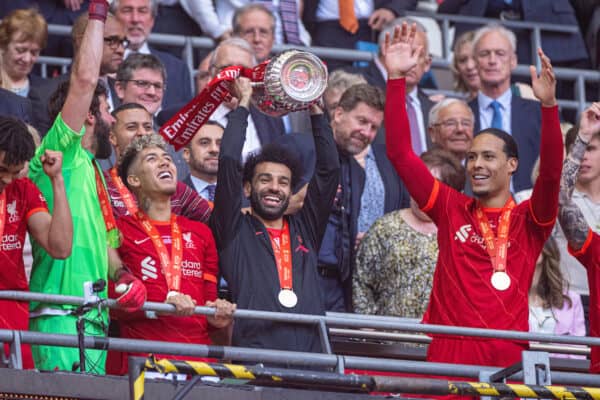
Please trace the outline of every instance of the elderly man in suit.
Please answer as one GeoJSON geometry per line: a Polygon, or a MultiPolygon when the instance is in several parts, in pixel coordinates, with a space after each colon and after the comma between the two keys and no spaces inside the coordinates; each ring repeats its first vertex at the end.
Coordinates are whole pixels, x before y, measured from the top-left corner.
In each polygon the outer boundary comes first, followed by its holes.
{"type": "Polygon", "coordinates": [[[531,188],[531,173],[536,160],[539,154],[540,143],[541,111],[539,102],[522,98],[512,94],[511,87],[511,71],[517,66],[516,45],[516,38],[514,33],[499,25],[488,25],[477,30],[473,41],[474,55],[477,66],[481,84],[480,90],[476,98],[469,103],[475,117],[475,132],[489,128],[494,128],[502,130],[513,136],[518,146],[519,152],[519,167],[512,177],[511,188],[513,192],[531,188]]]}
{"type": "Polygon", "coordinates": [[[111,5],[111,11],[125,27],[129,46],[125,54],[126,58],[133,53],[151,54],[159,58],[166,70],[166,90],[162,100],[162,107],[188,102],[192,97],[192,89],[189,69],[182,61],[171,54],[159,51],[149,46],[147,40],[153,28],[158,7],[158,0],[114,0],[111,5]]]}

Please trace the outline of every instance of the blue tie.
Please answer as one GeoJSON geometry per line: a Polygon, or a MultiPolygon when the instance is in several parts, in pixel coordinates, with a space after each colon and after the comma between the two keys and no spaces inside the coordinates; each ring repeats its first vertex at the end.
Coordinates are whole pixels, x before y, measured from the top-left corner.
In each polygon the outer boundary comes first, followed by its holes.
{"type": "Polygon", "coordinates": [[[214,184],[210,184],[206,186],[206,188],[208,196],[208,200],[212,202],[214,202],[214,198],[216,189],[216,185],[214,184]]]}
{"type": "Polygon", "coordinates": [[[495,100],[490,103],[490,107],[494,108],[493,109],[493,115],[492,120],[491,127],[494,128],[502,130],[503,129],[502,122],[502,117],[501,106],[499,102],[495,100]]]}

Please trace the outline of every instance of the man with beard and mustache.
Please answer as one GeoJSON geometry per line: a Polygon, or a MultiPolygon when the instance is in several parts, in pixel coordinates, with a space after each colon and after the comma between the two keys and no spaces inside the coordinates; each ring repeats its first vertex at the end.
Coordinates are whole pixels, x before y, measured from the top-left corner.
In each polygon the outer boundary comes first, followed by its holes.
{"type": "MultiPolygon", "coordinates": [[[[54,201],[51,182],[45,173],[39,156],[47,150],[63,152],[62,170],[67,198],[72,211],[74,233],[71,255],[63,260],[54,259],[37,241],[32,243],[34,259],[30,283],[30,291],[84,297],[83,286],[85,282],[93,282],[110,277],[127,287],[117,302],[126,308],[140,306],[145,297],[145,290],[142,284],[116,262],[109,267],[107,246],[118,247],[119,238],[102,175],[96,159],[110,155],[110,145],[108,141],[109,125],[115,121],[109,112],[104,86],[98,83],[102,53],[97,50],[102,48],[104,25],[107,15],[108,5],[105,0],[91,0],[89,10],[89,20],[73,65],[70,81],[62,84],[53,96],[49,105],[54,121],[52,128],[46,134],[29,167],[29,175],[51,205],[54,201]]],[[[72,315],[76,306],[39,303],[31,303],[30,324],[31,330],[50,333],[76,334],[77,316],[72,315]]],[[[31,346],[36,367],[41,370],[72,370],[80,360],[78,348],[31,346]]],[[[86,313],[86,335],[106,336],[107,312],[95,310],[86,313]]],[[[86,350],[85,355],[93,373],[103,373],[106,354],[101,350],[86,350]]],[[[97,294],[102,298],[106,298],[106,288],[97,294]]]]}
{"type": "MultiPolygon", "coordinates": [[[[210,222],[217,245],[222,273],[229,285],[233,301],[239,308],[305,314],[324,314],[325,306],[317,271],[317,251],[323,235],[339,178],[339,161],[331,130],[322,110],[317,106],[312,107],[312,122],[317,161],[314,175],[309,184],[304,205],[296,214],[284,216],[293,188],[302,174],[300,162],[293,153],[277,144],[264,145],[260,152],[249,157],[242,172],[239,163],[245,139],[252,88],[249,79],[239,77],[231,87],[240,104],[229,114],[228,123],[222,138],[219,161],[215,205],[210,222]],[[242,183],[245,196],[250,198],[250,212],[242,213],[242,183]]],[[[234,326],[232,343],[236,346],[318,352],[322,350],[317,329],[313,326],[253,320],[237,320],[234,326]]]]}
{"type": "Polygon", "coordinates": [[[352,274],[354,267],[355,251],[364,234],[375,220],[388,212],[409,206],[409,196],[385,154],[385,146],[381,144],[372,144],[377,132],[383,121],[384,98],[381,90],[368,84],[358,84],[350,87],[344,92],[332,114],[331,124],[335,141],[340,155],[341,177],[336,197],[332,207],[323,241],[320,248],[318,270],[321,288],[325,295],[327,311],[345,312],[351,309],[352,274]]]}

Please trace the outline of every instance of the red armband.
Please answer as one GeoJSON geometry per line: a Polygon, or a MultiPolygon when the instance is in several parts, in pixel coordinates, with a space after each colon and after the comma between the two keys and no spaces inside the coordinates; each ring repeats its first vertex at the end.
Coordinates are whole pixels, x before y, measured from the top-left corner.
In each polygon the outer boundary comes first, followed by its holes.
{"type": "Polygon", "coordinates": [[[106,21],[109,9],[109,3],[105,0],[90,0],[88,12],[88,16],[90,20],[98,20],[104,22],[106,21]]]}

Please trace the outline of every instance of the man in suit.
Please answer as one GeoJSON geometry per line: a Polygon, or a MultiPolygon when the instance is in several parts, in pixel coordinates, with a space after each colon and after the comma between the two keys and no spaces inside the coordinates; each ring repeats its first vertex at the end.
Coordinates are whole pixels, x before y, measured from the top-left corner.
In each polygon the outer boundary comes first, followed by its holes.
{"type": "MultiPolygon", "coordinates": [[[[374,32],[380,30],[388,23],[408,10],[416,10],[417,0],[366,0],[358,2],[350,0],[321,0],[317,1],[304,1],[303,20],[309,31],[313,40],[313,45],[329,47],[354,49],[358,41],[375,41],[374,32]]],[[[327,59],[330,71],[341,67],[349,66],[349,62],[327,59]]]]}
{"type": "Polygon", "coordinates": [[[167,72],[166,90],[162,100],[162,107],[183,103],[187,103],[192,97],[192,83],[188,67],[179,59],[168,53],[159,51],[148,45],[147,40],[153,28],[158,6],[158,0],[114,0],[111,5],[111,10],[126,28],[127,37],[130,43],[125,55],[126,59],[131,53],[151,54],[159,58],[167,72]]]}
{"type": "Polygon", "coordinates": [[[327,309],[331,311],[348,311],[352,304],[350,299],[355,250],[363,235],[374,221],[385,213],[408,206],[408,196],[385,153],[385,145],[372,144],[376,134],[383,121],[384,97],[381,90],[368,84],[358,84],[346,89],[333,113],[331,124],[340,157],[341,168],[341,179],[320,250],[318,268],[327,309]]]}
{"type": "Polygon", "coordinates": [[[192,139],[183,150],[183,157],[189,167],[190,173],[183,182],[193,189],[204,198],[213,202],[217,183],[218,164],[221,140],[224,132],[224,127],[217,122],[208,120],[197,132],[192,139]]]}
{"type": "Polygon", "coordinates": [[[513,95],[510,88],[511,80],[511,71],[517,66],[516,49],[516,38],[514,33],[498,25],[491,25],[480,28],[476,33],[473,44],[475,60],[480,78],[481,86],[477,97],[469,103],[475,118],[475,132],[489,128],[495,128],[505,131],[514,137],[519,150],[519,165],[517,171],[513,175],[511,184],[513,193],[532,187],[531,172],[539,153],[540,142],[541,112],[539,102],[525,99],[513,95]]]}
{"type": "MultiPolygon", "coordinates": [[[[424,74],[430,70],[432,58],[429,53],[429,45],[425,27],[417,21],[406,18],[398,18],[385,26],[379,35],[378,42],[381,49],[387,33],[392,36],[395,26],[401,26],[403,22],[417,25],[417,32],[412,46],[421,46],[422,50],[417,63],[409,72],[406,77],[407,108],[411,130],[411,135],[414,151],[418,155],[430,148],[432,144],[430,137],[427,133],[429,112],[435,103],[417,86],[424,74]]],[[[366,78],[368,83],[384,90],[386,89],[387,73],[383,64],[383,56],[381,52],[367,67],[354,70],[360,73],[366,78]]],[[[383,129],[377,135],[376,142],[384,142],[383,129]]]]}

